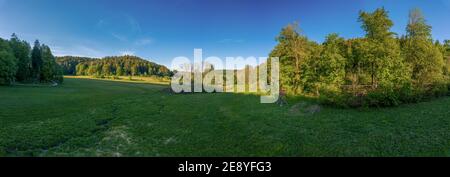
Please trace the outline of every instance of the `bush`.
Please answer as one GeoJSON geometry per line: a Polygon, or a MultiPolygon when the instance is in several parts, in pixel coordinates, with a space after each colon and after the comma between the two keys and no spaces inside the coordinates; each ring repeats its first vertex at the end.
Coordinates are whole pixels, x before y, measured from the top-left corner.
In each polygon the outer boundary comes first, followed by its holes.
{"type": "Polygon", "coordinates": [[[320,96],[319,97],[319,101],[321,104],[328,105],[332,105],[340,107],[347,107],[348,105],[345,97],[341,94],[334,93],[328,92],[322,92],[320,96]]]}
{"type": "Polygon", "coordinates": [[[402,103],[416,103],[422,100],[423,100],[423,91],[416,88],[411,84],[409,83],[410,84],[406,84],[398,90],[399,97],[399,101],[402,103]]]}
{"type": "Polygon", "coordinates": [[[360,96],[355,96],[355,94],[347,91],[333,91],[327,90],[329,91],[321,91],[321,93],[319,97],[319,101],[321,104],[334,106],[343,108],[354,107],[358,107],[362,106],[362,97],[360,96]]]}
{"type": "Polygon", "coordinates": [[[364,106],[373,107],[379,107],[396,106],[400,104],[401,103],[400,98],[400,94],[393,89],[391,88],[380,88],[370,92],[365,96],[363,100],[363,104],[364,106]]]}
{"type": "Polygon", "coordinates": [[[445,96],[448,94],[448,83],[438,83],[434,85],[433,85],[429,91],[429,94],[430,98],[435,98],[445,96]]]}
{"type": "Polygon", "coordinates": [[[60,84],[63,83],[64,79],[65,78],[61,75],[57,75],[56,77],[55,75],[55,81],[60,84]]]}
{"type": "Polygon", "coordinates": [[[369,107],[382,107],[397,106],[401,104],[408,103],[416,103],[422,101],[449,95],[450,91],[450,83],[437,83],[432,85],[427,87],[428,88],[415,87],[411,84],[406,84],[399,88],[394,89],[390,88],[379,88],[375,90],[369,92],[364,96],[363,101],[363,105],[369,107]]]}
{"type": "Polygon", "coordinates": [[[448,82],[447,85],[447,96],[450,96],[450,82],[448,82]]]}
{"type": "Polygon", "coordinates": [[[420,87],[411,83],[404,84],[403,86],[396,88],[384,87],[380,87],[374,90],[370,88],[358,89],[354,90],[350,89],[334,90],[326,89],[320,90],[320,94],[318,98],[320,103],[326,105],[330,105],[340,107],[384,107],[397,106],[401,104],[412,103],[416,103],[422,101],[429,100],[435,98],[446,96],[450,96],[450,82],[442,82],[420,87]]]}

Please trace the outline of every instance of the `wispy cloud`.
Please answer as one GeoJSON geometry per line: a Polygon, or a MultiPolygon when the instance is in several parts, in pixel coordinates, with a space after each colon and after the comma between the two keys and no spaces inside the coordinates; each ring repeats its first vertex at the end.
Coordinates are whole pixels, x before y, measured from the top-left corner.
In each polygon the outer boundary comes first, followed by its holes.
{"type": "Polygon", "coordinates": [[[128,38],[125,36],[115,33],[111,33],[112,36],[118,40],[123,42],[128,41],[128,38]]]}
{"type": "Polygon", "coordinates": [[[132,32],[136,32],[139,33],[143,30],[141,30],[141,26],[139,22],[136,19],[129,15],[126,15],[128,22],[130,26],[132,32]]]}
{"type": "Polygon", "coordinates": [[[125,42],[129,45],[140,46],[145,46],[150,44],[154,42],[154,40],[150,38],[145,36],[142,31],[140,23],[132,16],[125,13],[121,18],[115,19],[115,23],[110,23],[112,19],[99,19],[95,25],[95,28],[102,31],[107,34],[108,34],[113,38],[121,42],[125,42]]]}
{"type": "Polygon", "coordinates": [[[120,54],[121,56],[130,55],[135,55],[135,52],[133,51],[121,51],[120,54]]]}
{"type": "Polygon", "coordinates": [[[108,55],[106,55],[106,54],[101,51],[97,49],[92,48],[82,45],[77,45],[73,46],[66,47],[56,46],[51,46],[53,54],[57,56],[68,56],[66,55],[76,56],[89,57],[100,58],[108,55]]]}
{"type": "Polygon", "coordinates": [[[135,45],[142,46],[148,45],[154,42],[153,41],[153,40],[149,38],[141,38],[143,39],[139,39],[135,41],[135,45]]]}

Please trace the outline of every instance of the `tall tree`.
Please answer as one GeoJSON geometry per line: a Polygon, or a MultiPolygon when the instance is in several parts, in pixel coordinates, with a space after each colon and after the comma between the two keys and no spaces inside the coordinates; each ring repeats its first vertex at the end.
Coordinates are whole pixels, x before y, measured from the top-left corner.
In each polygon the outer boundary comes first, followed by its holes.
{"type": "Polygon", "coordinates": [[[104,63],[106,64],[103,64],[102,69],[102,73],[105,75],[109,75],[107,76],[112,75],[112,71],[111,68],[112,68],[109,63],[104,63]]]}
{"type": "Polygon", "coordinates": [[[444,60],[446,64],[446,70],[445,70],[447,74],[447,77],[450,81],[450,40],[444,40],[444,45],[443,43],[444,51],[444,60]]]}
{"type": "Polygon", "coordinates": [[[410,9],[408,23],[406,31],[407,31],[407,36],[411,38],[421,38],[427,40],[432,40],[431,37],[431,33],[432,27],[427,24],[425,19],[420,9],[416,8],[411,10],[410,9]]]}
{"type": "Polygon", "coordinates": [[[390,31],[391,27],[395,24],[393,24],[392,20],[390,20],[388,16],[388,12],[383,8],[379,8],[372,12],[373,13],[365,12],[360,12],[359,20],[362,24],[362,28],[366,31],[366,37],[372,40],[380,41],[391,38],[391,37],[395,34],[390,31]]]}
{"type": "Polygon", "coordinates": [[[52,53],[50,48],[48,46],[44,45],[41,46],[42,58],[42,62],[41,75],[40,77],[41,81],[47,82],[51,81],[55,81],[57,73],[58,73],[57,66],[55,60],[55,58],[52,53]]]}
{"type": "Polygon", "coordinates": [[[305,75],[309,75],[309,77],[303,77],[308,79],[305,84],[310,86],[312,90],[315,94],[320,95],[320,91],[331,92],[340,92],[340,87],[344,85],[346,60],[343,55],[343,47],[345,40],[341,38],[336,34],[331,34],[326,37],[326,41],[322,44],[322,49],[318,55],[310,60],[307,64],[306,68],[305,75]]]}
{"type": "Polygon", "coordinates": [[[444,40],[444,44],[443,44],[445,48],[447,57],[449,54],[450,56],[450,40],[444,40]]]}
{"type": "Polygon", "coordinates": [[[81,64],[77,64],[76,67],[76,75],[83,76],[87,75],[87,71],[88,67],[87,63],[79,63],[81,64]]]}
{"type": "Polygon", "coordinates": [[[138,73],[138,68],[136,64],[132,64],[131,69],[131,76],[136,76],[138,73]]]}
{"type": "Polygon", "coordinates": [[[407,62],[411,65],[412,69],[412,78],[417,85],[426,86],[442,80],[443,78],[444,58],[442,53],[438,46],[433,44],[431,33],[431,26],[427,25],[424,17],[419,9],[414,9],[410,11],[409,22],[406,29],[407,33],[406,38],[406,43],[404,46],[404,52],[407,62]]]}
{"type": "Polygon", "coordinates": [[[279,57],[281,65],[280,71],[282,76],[281,81],[282,86],[293,91],[296,94],[300,92],[302,87],[302,67],[304,63],[311,55],[311,42],[304,36],[300,35],[300,30],[297,23],[292,23],[283,28],[280,34],[277,38],[278,44],[269,56],[274,57],[279,57]]]}
{"type": "Polygon", "coordinates": [[[371,13],[360,12],[359,20],[362,24],[362,28],[366,31],[366,37],[368,40],[368,50],[362,55],[369,65],[371,78],[371,84],[373,88],[377,88],[380,85],[384,87],[394,87],[394,86],[408,81],[409,75],[410,72],[405,64],[401,54],[400,46],[394,35],[394,33],[389,30],[393,26],[393,22],[389,18],[388,13],[384,8],[380,8],[371,13]]]}
{"type": "Polygon", "coordinates": [[[34,44],[34,46],[31,53],[32,67],[32,74],[34,78],[36,81],[40,81],[40,77],[43,63],[42,57],[41,46],[39,41],[37,39],[34,44]]]}
{"type": "Polygon", "coordinates": [[[17,67],[18,67],[16,75],[16,79],[19,81],[24,81],[30,79],[31,75],[31,61],[30,54],[31,48],[29,44],[25,41],[21,41],[17,36],[18,35],[14,34],[11,37],[10,42],[11,48],[13,51],[14,55],[17,60],[17,67]]]}

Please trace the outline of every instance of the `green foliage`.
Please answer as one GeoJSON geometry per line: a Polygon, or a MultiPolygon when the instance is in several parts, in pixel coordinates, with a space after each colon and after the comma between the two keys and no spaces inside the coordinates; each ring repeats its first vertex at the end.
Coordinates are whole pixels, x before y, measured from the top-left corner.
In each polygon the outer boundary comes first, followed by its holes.
{"type": "Polygon", "coordinates": [[[52,54],[51,50],[48,46],[44,45],[42,45],[42,50],[41,48],[42,54],[42,58],[43,62],[41,74],[41,81],[47,82],[60,80],[57,75],[59,75],[61,76],[60,68],[57,64],[55,60],[55,58],[52,54]]]}
{"type": "Polygon", "coordinates": [[[446,73],[448,81],[449,79],[450,81],[450,40],[445,40],[443,45],[444,55],[444,59],[445,65],[444,72],[446,73]]]}
{"type": "Polygon", "coordinates": [[[76,75],[82,75],[80,76],[88,75],[87,72],[88,68],[88,64],[86,63],[79,63],[81,64],[77,64],[76,67],[76,75]]]}
{"type": "Polygon", "coordinates": [[[364,100],[363,105],[372,107],[373,106],[377,107],[392,106],[397,106],[401,103],[399,95],[400,96],[398,91],[388,87],[389,88],[380,87],[375,90],[368,93],[364,98],[364,100]]]}
{"type": "Polygon", "coordinates": [[[365,29],[367,38],[367,45],[368,51],[364,52],[363,57],[368,65],[371,78],[371,84],[373,88],[377,88],[378,86],[392,88],[396,85],[401,85],[408,81],[408,77],[410,72],[403,60],[400,48],[398,41],[394,38],[390,29],[393,25],[393,22],[389,19],[386,11],[382,8],[376,10],[372,13],[360,12],[360,20],[363,24],[363,29],[365,29]]]}
{"type": "Polygon", "coordinates": [[[280,65],[281,85],[286,89],[296,94],[300,92],[302,89],[303,84],[305,80],[302,76],[304,63],[311,58],[313,52],[314,52],[316,44],[310,41],[304,36],[300,35],[298,24],[294,23],[295,24],[290,24],[283,29],[277,39],[279,43],[271,53],[270,56],[273,57],[279,57],[280,61],[280,65]]]}
{"type": "Polygon", "coordinates": [[[40,81],[41,72],[43,63],[42,56],[41,46],[39,41],[37,39],[34,44],[34,46],[31,53],[32,65],[32,76],[35,80],[40,81]]]}
{"type": "Polygon", "coordinates": [[[416,85],[420,87],[424,87],[440,82],[444,79],[443,72],[443,68],[445,68],[444,57],[438,43],[436,46],[431,39],[431,27],[426,24],[424,18],[419,10],[415,9],[410,12],[410,18],[409,23],[407,29],[407,35],[403,45],[403,49],[406,59],[406,60],[412,69],[412,79],[416,85]]]}
{"type": "Polygon", "coordinates": [[[120,76],[124,75],[123,67],[119,64],[116,64],[116,76],[120,76]]]}
{"type": "Polygon", "coordinates": [[[406,29],[408,37],[413,38],[421,38],[427,40],[431,40],[431,33],[432,27],[427,24],[425,19],[420,9],[415,8],[417,9],[413,9],[410,11],[408,24],[406,29]]]}
{"type": "Polygon", "coordinates": [[[444,77],[450,73],[450,41],[444,41],[443,46],[437,42],[434,45],[431,35],[431,26],[427,25],[425,20],[420,11],[416,9],[411,11],[408,25],[406,29],[407,35],[397,39],[394,32],[389,31],[394,24],[389,18],[388,13],[383,7],[371,12],[360,12],[359,20],[362,28],[367,34],[364,38],[345,39],[341,38],[336,34],[332,34],[327,37],[324,43],[319,45],[309,41],[305,36],[300,35],[297,24],[290,24],[282,30],[277,39],[278,43],[270,54],[271,57],[280,57],[281,86],[290,90],[295,94],[302,94],[318,96],[323,103],[341,106],[349,106],[353,107],[362,106],[396,106],[402,103],[414,102],[447,94],[449,89],[445,86],[449,82],[450,76],[444,77]]]}
{"type": "Polygon", "coordinates": [[[63,80],[62,72],[60,67],[56,62],[55,58],[52,53],[50,48],[44,44],[42,45],[37,41],[36,41],[32,51],[31,57],[32,59],[32,72],[35,79],[39,82],[57,82],[61,83],[63,80]]]}
{"type": "Polygon", "coordinates": [[[304,79],[306,80],[305,85],[305,91],[312,92],[319,96],[322,92],[334,92],[339,94],[340,86],[344,84],[346,59],[342,54],[342,47],[345,39],[339,37],[337,34],[330,34],[326,39],[321,48],[316,47],[318,50],[317,55],[313,55],[307,62],[304,66],[304,79]]]}
{"type": "Polygon", "coordinates": [[[375,11],[371,13],[365,12],[360,12],[359,20],[362,24],[362,29],[367,32],[366,33],[366,37],[372,40],[376,40],[378,41],[386,39],[392,37],[394,33],[390,32],[390,28],[394,25],[392,21],[388,18],[388,13],[384,8],[380,8],[375,10],[375,11]]]}
{"type": "Polygon", "coordinates": [[[0,38],[0,84],[3,85],[8,85],[13,83],[14,82],[17,68],[17,62],[12,50],[9,45],[8,41],[6,41],[0,38]]]}
{"type": "Polygon", "coordinates": [[[64,75],[76,75],[77,67],[78,64],[89,61],[96,60],[95,58],[82,57],[70,56],[64,56],[62,57],[56,57],[56,61],[59,66],[61,66],[62,70],[64,75]]]}
{"type": "Polygon", "coordinates": [[[57,65],[54,57],[51,52],[50,48],[45,45],[41,45],[37,39],[32,51],[30,45],[25,41],[21,41],[14,33],[9,42],[0,38],[1,43],[0,48],[1,61],[0,70],[0,84],[11,84],[16,81],[23,82],[57,82],[62,83],[63,77],[61,68],[57,65]]]}
{"type": "Polygon", "coordinates": [[[80,61],[75,67],[76,75],[80,75],[83,76],[87,75],[94,76],[140,76],[158,76],[165,77],[173,75],[170,70],[164,66],[153,63],[135,56],[116,56],[114,57],[106,57],[102,59],[88,59],[84,61],[74,58],[78,61],[71,61],[69,56],[65,58],[69,58],[69,60],[64,62],[68,63],[69,62],[74,63],[80,61]]]}
{"type": "Polygon", "coordinates": [[[15,58],[18,60],[17,67],[18,67],[17,71],[16,76],[17,81],[26,81],[30,79],[31,75],[31,60],[30,56],[31,48],[28,42],[24,41],[22,41],[18,38],[16,34],[13,34],[10,40],[10,45],[14,53],[15,58]]]}

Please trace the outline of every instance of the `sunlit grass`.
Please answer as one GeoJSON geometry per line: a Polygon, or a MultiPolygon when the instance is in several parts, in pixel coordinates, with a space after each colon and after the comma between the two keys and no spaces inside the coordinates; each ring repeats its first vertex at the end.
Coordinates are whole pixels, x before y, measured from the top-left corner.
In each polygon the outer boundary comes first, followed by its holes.
{"type": "Polygon", "coordinates": [[[146,83],[155,84],[168,85],[170,82],[170,80],[166,78],[156,77],[157,76],[151,77],[131,76],[108,76],[103,78],[99,77],[87,76],[64,76],[65,78],[74,79],[84,79],[103,80],[116,81],[132,83],[146,83]]]}

